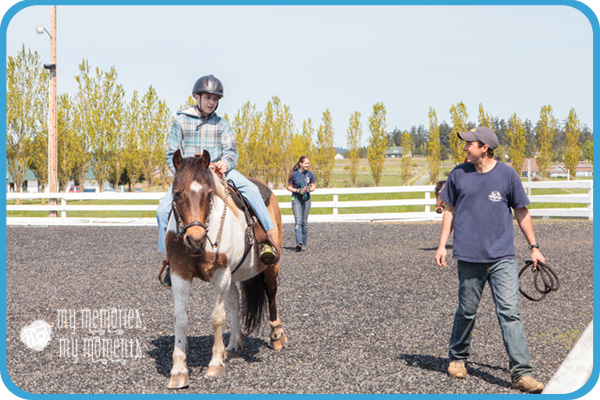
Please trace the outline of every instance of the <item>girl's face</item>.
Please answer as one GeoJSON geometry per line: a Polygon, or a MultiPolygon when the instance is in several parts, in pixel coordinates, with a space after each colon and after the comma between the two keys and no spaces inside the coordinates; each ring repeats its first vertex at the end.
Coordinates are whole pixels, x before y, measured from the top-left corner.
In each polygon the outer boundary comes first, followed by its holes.
{"type": "Polygon", "coordinates": [[[208,115],[214,111],[215,111],[218,105],[219,100],[219,96],[213,94],[207,93],[202,93],[199,97],[196,93],[199,108],[204,114],[208,115]]]}
{"type": "Polygon", "coordinates": [[[308,158],[305,158],[300,164],[300,168],[303,170],[307,170],[309,167],[310,163],[308,158]]]}

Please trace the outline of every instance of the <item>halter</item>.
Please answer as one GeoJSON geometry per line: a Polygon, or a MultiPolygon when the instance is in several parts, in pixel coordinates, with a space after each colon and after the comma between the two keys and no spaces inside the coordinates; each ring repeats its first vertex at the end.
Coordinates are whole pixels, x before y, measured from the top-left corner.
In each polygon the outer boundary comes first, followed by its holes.
{"type": "Polygon", "coordinates": [[[175,241],[180,240],[185,234],[188,229],[193,226],[201,226],[205,231],[204,235],[208,240],[212,248],[215,249],[221,240],[222,233],[226,216],[229,193],[227,185],[222,181],[225,192],[224,206],[223,213],[221,217],[220,225],[216,240],[214,244],[208,235],[209,230],[208,226],[213,205],[212,200],[210,202],[210,208],[207,217],[206,225],[199,221],[193,221],[184,226],[182,224],[180,215],[177,208],[177,203],[174,199],[172,202],[172,209],[175,217],[176,223],[175,241]]]}

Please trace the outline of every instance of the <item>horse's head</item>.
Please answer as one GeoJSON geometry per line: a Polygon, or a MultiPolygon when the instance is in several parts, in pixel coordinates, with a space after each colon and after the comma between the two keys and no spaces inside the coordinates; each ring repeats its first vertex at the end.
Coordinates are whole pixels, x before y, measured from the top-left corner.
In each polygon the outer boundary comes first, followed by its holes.
{"type": "Polygon", "coordinates": [[[436,213],[440,214],[441,213],[445,210],[446,204],[441,198],[440,195],[443,188],[445,186],[446,180],[441,180],[443,181],[438,181],[435,186],[436,205],[435,209],[436,213]]]}
{"type": "Polygon", "coordinates": [[[172,207],[177,229],[177,237],[182,238],[187,254],[193,256],[203,256],[208,228],[208,218],[210,213],[212,196],[215,191],[215,184],[212,172],[209,168],[210,164],[210,154],[205,150],[201,157],[198,153],[193,157],[183,159],[178,149],[173,156],[173,163],[176,171],[173,183],[173,192],[172,207]]]}

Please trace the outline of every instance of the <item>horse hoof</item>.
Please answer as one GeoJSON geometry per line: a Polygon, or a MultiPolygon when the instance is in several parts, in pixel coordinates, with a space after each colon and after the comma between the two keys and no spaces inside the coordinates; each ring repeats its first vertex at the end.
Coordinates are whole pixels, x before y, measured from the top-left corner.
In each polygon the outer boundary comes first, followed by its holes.
{"type": "Polygon", "coordinates": [[[189,386],[189,375],[187,374],[174,374],[176,375],[171,375],[171,376],[167,385],[168,389],[179,389],[184,388],[189,386]]]}
{"type": "Polygon", "coordinates": [[[279,339],[275,340],[271,340],[272,345],[274,350],[278,351],[281,350],[287,346],[287,335],[286,337],[285,333],[282,333],[279,339]]]}
{"type": "Polygon", "coordinates": [[[206,373],[206,377],[222,377],[226,375],[226,371],[224,366],[209,366],[209,367],[206,373]]]}
{"type": "Polygon", "coordinates": [[[241,352],[237,350],[227,350],[226,354],[226,358],[229,359],[233,359],[241,357],[241,352]]]}

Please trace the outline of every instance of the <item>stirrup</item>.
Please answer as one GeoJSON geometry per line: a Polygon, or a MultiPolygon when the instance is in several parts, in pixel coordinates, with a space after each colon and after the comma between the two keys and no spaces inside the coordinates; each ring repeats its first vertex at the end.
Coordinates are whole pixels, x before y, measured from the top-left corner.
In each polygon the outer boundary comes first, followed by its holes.
{"type": "Polygon", "coordinates": [[[166,258],[162,261],[162,265],[161,267],[158,275],[158,279],[161,284],[166,287],[171,287],[170,269],[170,265],[168,259],[166,258]],[[164,272],[166,268],[166,271],[163,277],[163,270],[164,272]]]}
{"type": "Polygon", "coordinates": [[[268,242],[265,242],[260,245],[261,250],[260,259],[264,264],[269,265],[275,262],[277,256],[275,248],[268,242]]]}

